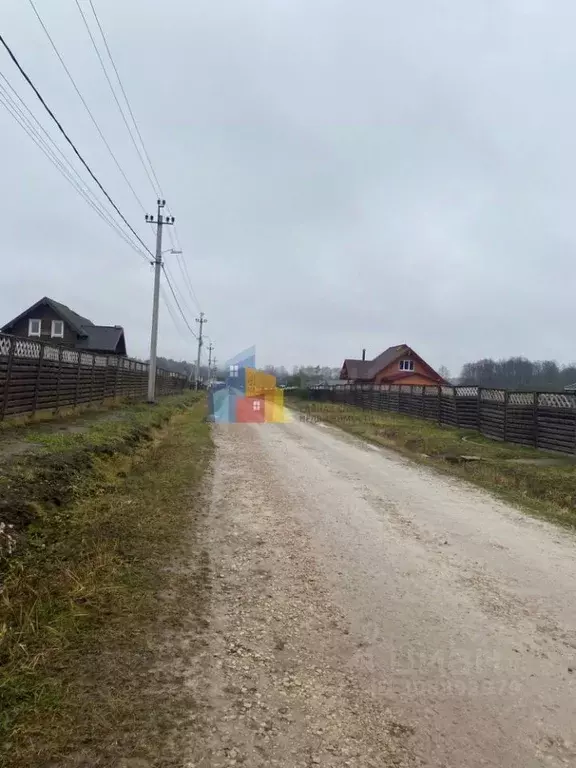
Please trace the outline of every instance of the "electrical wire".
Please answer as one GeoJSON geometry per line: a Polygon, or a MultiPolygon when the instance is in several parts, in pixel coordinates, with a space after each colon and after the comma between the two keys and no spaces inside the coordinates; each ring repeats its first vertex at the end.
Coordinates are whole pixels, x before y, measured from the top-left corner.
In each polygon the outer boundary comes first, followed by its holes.
{"type": "Polygon", "coordinates": [[[70,81],[104,144],[125,181],[143,212],[147,211],[119,162],[102,131],[93,113],[87,103],[77,84],[65,62],[36,7],[34,0],[28,0],[30,5],[45,33],[53,49],[70,81]]]}
{"type": "MultiPolygon", "coordinates": [[[[160,183],[144,141],[137,121],[113,55],[105,32],[95,7],[93,0],[88,0],[99,30],[125,102],[135,130],[140,141],[144,155],[147,161],[161,197],[165,197],[160,183]]],[[[200,303],[194,290],[186,262],[180,253],[177,258],[186,288],[198,310],[202,312],[200,303]]],[[[171,228],[169,234],[173,250],[182,251],[175,226],[173,233],[171,228]]],[[[111,84],[100,55],[94,42],[92,35],[90,35],[102,67],[119,108],[122,111],[114,90],[111,84]]],[[[76,1],[88,29],[87,22],[79,4],[79,0],[76,1]]],[[[167,206],[168,213],[172,216],[172,210],[167,206]]],[[[128,123],[123,114],[124,123],[128,123]]],[[[132,140],[135,144],[132,134],[131,135],[132,140]]]]}
{"type": "Polygon", "coordinates": [[[93,0],[89,0],[92,12],[96,21],[105,46],[120,87],[122,93],[126,102],[127,107],[143,150],[145,156],[161,196],[164,197],[159,180],[153,166],[140,130],[125,89],[105,34],[104,30],[97,13],[94,5],[93,0]]]}
{"type": "Polygon", "coordinates": [[[184,293],[182,290],[181,284],[179,281],[175,280],[173,275],[170,271],[170,276],[173,281],[174,287],[177,294],[185,312],[190,315],[194,313],[190,306],[184,293]]]}
{"type": "Polygon", "coordinates": [[[162,264],[162,268],[164,272],[166,279],[168,285],[173,296],[181,316],[191,334],[197,339],[199,338],[190,325],[184,313],[176,295],[169,273],[165,264],[162,264]]]}
{"type": "Polygon", "coordinates": [[[176,253],[178,263],[183,279],[185,285],[192,300],[199,312],[202,310],[191,281],[186,261],[182,253],[176,253]]]}
{"type": "Polygon", "coordinates": [[[175,328],[182,338],[188,340],[188,336],[182,329],[181,325],[178,321],[173,308],[169,301],[167,294],[164,290],[163,286],[160,286],[160,294],[163,301],[170,316],[175,328]]]}
{"type": "MultiPolygon", "coordinates": [[[[102,206],[98,200],[84,183],[74,167],[70,163],[40,124],[39,125],[55,148],[55,152],[47,140],[42,136],[13,98],[0,82],[0,103],[57,169],[102,219],[107,224],[134,250],[147,261],[149,260],[145,253],[134,244],[111,216],[102,206]],[[63,161],[58,158],[56,151],[62,156],[63,161]]],[[[5,80],[4,76],[0,72],[0,77],[5,80]]],[[[37,120],[31,112],[32,119],[37,120]]]]}
{"type": "MultiPolygon", "coordinates": [[[[93,0],[88,0],[93,14],[97,24],[109,58],[114,71],[137,135],[139,139],[146,159],[157,186],[157,189],[163,199],[165,197],[160,183],[144,141],[137,121],[113,55],[105,32],[95,7],[93,0]]],[[[201,307],[193,287],[185,260],[181,259],[182,254],[177,254],[180,268],[182,272],[185,284],[191,296],[199,311],[201,311],[201,307]]],[[[170,228],[169,235],[171,241],[173,250],[182,250],[177,234],[174,227],[174,232],[170,228]]],[[[167,206],[168,213],[172,215],[171,209],[167,206]]],[[[79,0],[75,1],[79,5],[79,0]]]]}
{"type": "Polygon", "coordinates": [[[87,186],[78,172],[7,79],[0,71],[0,77],[13,94],[8,93],[5,87],[0,82],[0,92],[4,97],[3,105],[16,121],[56,167],[59,171],[107,224],[117,232],[127,244],[148,261],[148,257],[135,245],[103,206],[95,195],[87,186]],[[56,153],[61,157],[57,158],[56,153]]]}
{"type": "Polygon", "coordinates": [[[129,124],[112,83],[94,37],[92,31],[80,4],[79,0],[75,0],[78,9],[80,13],[103,72],[107,81],[112,94],[135,149],[156,196],[160,188],[157,189],[149,170],[145,163],[140,149],[134,137],[133,132],[129,124]]]}
{"type": "Polygon", "coordinates": [[[124,215],[110,196],[70,138],[60,122],[46,102],[39,91],[23,68],[10,47],[5,40],[2,34],[0,34],[0,41],[23,77],[34,92],[36,96],[57,126],[60,131],[77,156],[112,206],[138,241],[151,256],[153,255],[148,247],[129,223],[124,215]]]}

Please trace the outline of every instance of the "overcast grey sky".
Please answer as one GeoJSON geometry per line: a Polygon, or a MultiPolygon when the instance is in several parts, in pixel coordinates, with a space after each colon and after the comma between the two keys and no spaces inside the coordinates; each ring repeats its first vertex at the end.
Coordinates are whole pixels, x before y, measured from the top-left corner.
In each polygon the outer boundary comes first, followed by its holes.
{"type": "MultiPolygon", "coordinates": [[[[576,359],[573,308],[576,279],[576,208],[575,4],[573,0],[166,0],[94,0],[177,225],[192,279],[220,360],[255,343],[259,364],[337,364],[366,347],[371,357],[390,345],[406,341],[434,366],[447,365],[454,374],[466,360],[517,354],[566,362],[576,359]]],[[[4,214],[1,323],[45,294],[100,323],[124,325],[130,354],[147,356],[152,277],[148,266],[102,223],[1,107],[2,157],[1,209],[4,214]]],[[[51,50],[27,0],[3,0],[2,32],[129,220],[153,248],[154,237],[51,50]]],[[[63,55],[140,196],[153,212],[155,200],[103,77],[74,0],[34,0],[63,55]]],[[[161,318],[159,353],[191,360],[194,341],[184,329],[179,336],[165,310],[161,318]]],[[[6,55],[0,55],[0,69],[31,105],[35,103],[6,55]]]]}

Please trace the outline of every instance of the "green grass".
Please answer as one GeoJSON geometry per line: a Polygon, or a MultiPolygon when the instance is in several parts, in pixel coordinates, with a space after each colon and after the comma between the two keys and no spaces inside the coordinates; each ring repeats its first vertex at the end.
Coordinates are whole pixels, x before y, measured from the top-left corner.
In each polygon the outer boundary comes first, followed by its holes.
{"type": "Polygon", "coordinates": [[[78,420],[82,416],[86,418],[96,417],[103,412],[124,408],[134,403],[132,398],[107,398],[103,401],[83,403],[77,406],[66,406],[57,410],[51,409],[39,410],[33,414],[10,415],[0,421],[0,437],[5,432],[9,433],[28,428],[31,425],[38,425],[58,423],[65,423],[78,420]]]}
{"type": "Polygon", "coordinates": [[[411,458],[467,480],[534,514],[571,528],[576,528],[576,462],[573,458],[506,443],[492,441],[473,431],[443,427],[432,422],[396,413],[367,410],[352,406],[303,400],[291,397],[286,404],[306,413],[308,417],[329,423],[370,442],[393,449],[411,458]],[[553,466],[546,466],[535,463],[522,463],[517,460],[532,462],[559,462],[553,466]],[[479,456],[479,461],[462,461],[461,456],[479,456]]]}
{"type": "MultiPolygon", "coordinates": [[[[50,483],[60,497],[51,499],[44,490],[29,501],[33,509],[32,520],[21,526],[18,552],[4,560],[0,598],[0,765],[10,768],[37,768],[48,765],[116,766],[122,756],[153,760],[176,749],[178,736],[195,706],[172,658],[166,660],[167,639],[175,626],[190,637],[190,653],[200,640],[208,594],[208,562],[195,545],[197,527],[205,506],[201,493],[201,481],[211,455],[210,425],[205,422],[205,398],[188,395],[165,399],[158,407],[136,406],[118,420],[99,424],[83,434],[47,436],[42,446],[50,483]],[[71,464],[59,476],[52,460],[67,457],[71,464]]],[[[25,465],[24,491],[32,495],[34,465],[25,465]]]]}

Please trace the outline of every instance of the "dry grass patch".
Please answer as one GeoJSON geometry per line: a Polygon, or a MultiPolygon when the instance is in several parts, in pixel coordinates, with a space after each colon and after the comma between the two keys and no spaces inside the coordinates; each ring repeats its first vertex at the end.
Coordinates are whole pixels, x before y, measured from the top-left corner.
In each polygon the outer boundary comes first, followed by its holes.
{"type": "Polygon", "coordinates": [[[175,627],[189,635],[188,653],[199,643],[208,592],[208,564],[195,547],[196,528],[202,515],[201,481],[211,455],[210,427],[205,421],[205,400],[190,396],[134,413],[132,418],[107,427],[109,437],[96,433],[89,451],[87,434],[79,446],[75,436],[68,446],[46,444],[46,456],[82,453],[90,458],[90,472],[73,470],[64,483],[70,492],[60,504],[37,502],[33,519],[24,531],[18,554],[5,560],[0,609],[0,762],[6,768],[34,768],[42,766],[112,766],[123,756],[150,761],[150,765],[172,765],[169,755],[177,753],[177,734],[196,706],[164,657],[171,650],[167,638],[175,627]],[[139,429],[147,433],[125,450],[117,450],[139,429]]]}

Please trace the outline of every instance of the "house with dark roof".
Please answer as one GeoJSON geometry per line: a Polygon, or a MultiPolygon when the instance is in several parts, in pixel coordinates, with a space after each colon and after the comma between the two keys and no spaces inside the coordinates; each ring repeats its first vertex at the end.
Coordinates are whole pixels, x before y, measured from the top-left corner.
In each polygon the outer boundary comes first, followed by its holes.
{"type": "Polygon", "coordinates": [[[401,344],[388,348],[373,360],[367,360],[363,349],[362,359],[345,359],[340,374],[340,379],[356,383],[386,384],[429,385],[446,385],[447,383],[434,369],[409,346],[405,344],[401,344]]]}
{"type": "Polygon", "coordinates": [[[2,327],[0,332],[11,335],[60,344],[100,354],[126,356],[126,346],[123,327],[96,325],[90,320],[78,314],[66,306],[48,297],[44,297],[2,327]]]}

